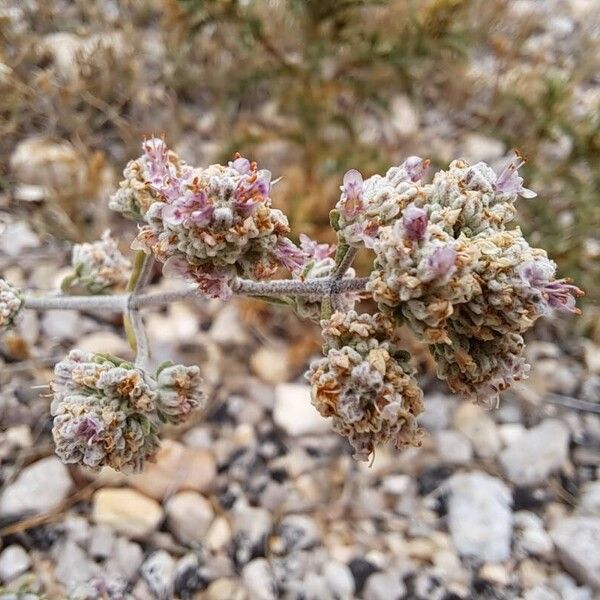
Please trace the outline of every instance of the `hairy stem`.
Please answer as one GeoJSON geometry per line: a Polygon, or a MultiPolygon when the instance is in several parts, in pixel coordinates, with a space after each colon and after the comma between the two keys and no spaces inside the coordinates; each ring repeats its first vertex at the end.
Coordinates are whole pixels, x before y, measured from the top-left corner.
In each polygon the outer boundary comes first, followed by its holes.
{"type": "Polygon", "coordinates": [[[342,280],[353,262],[358,251],[357,248],[352,247],[345,243],[339,245],[335,258],[337,266],[332,279],[333,279],[328,304],[324,299],[322,306],[322,314],[323,318],[328,318],[333,310],[338,310],[340,307],[340,300],[339,293],[336,293],[334,287],[335,282],[342,280]]]}
{"type": "MultiPolygon", "coordinates": [[[[126,310],[128,305],[133,309],[154,306],[163,306],[178,301],[201,298],[200,294],[194,286],[177,291],[144,293],[131,297],[131,293],[108,296],[71,296],[53,295],[41,297],[25,296],[25,308],[44,310],[56,309],[89,311],[98,310],[117,312],[126,310]]],[[[253,296],[276,297],[289,295],[294,296],[313,296],[327,297],[333,288],[333,293],[342,293],[352,291],[360,292],[365,290],[369,278],[357,278],[337,280],[330,278],[324,278],[306,281],[290,280],[274,280],[261,282],[244,279],[236,279],[232,285],[235,294],[243,296],[253,296]]]]}

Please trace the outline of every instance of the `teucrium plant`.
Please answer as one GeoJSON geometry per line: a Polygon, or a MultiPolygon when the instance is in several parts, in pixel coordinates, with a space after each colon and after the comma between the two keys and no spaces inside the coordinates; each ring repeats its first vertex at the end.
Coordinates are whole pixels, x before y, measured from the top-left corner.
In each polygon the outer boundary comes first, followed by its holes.
{"type": "Polygon", "coordinates": [[[419,444],[422,434],[416,421],[423,408],[421,391],[400,340],[399,330],[404,325],[429,347],[441,378],[460,395],[494,406],[500,392],[527,375],[523,335],[542,316],[556,310],[578,314],[574,299],[583,293],[566,279],[556,279],[556,266],[542,249],[531,247],[513,223],[516,197],[533,198],[517,171],[524,161],[517,155],[500,174],[481,162],[472,166],[460,159],[425,183],[429,162],[413,156],[384,174],[365,178],[355,169],[343,177],[340,198],[330,217],[338,238],[337,248],[316,242],[301,233],[299,247],[290,240],[287,217],[271,204],[272,174],[237,154],[229,164],[197,168],[188,165],[159,138],[144,141],[142,156],[128,164],[118,191],[110,198],[110,208],[140,223],[132,248],[138,250],[126,283],[130,262],[120,254],[108,231],[100,241],[73,248],[73,272],[63,284],[63,292],[82,290],[87,295],[27,296],[0,278],[0,329],[11,327],[22,308],[123,311],[126,332],[137,356],[134,365],[117,357],[74,350],[55,366],[52,407],[57,454],[66,462],[136,472],[158,451],[160,423],[180,424],[206,401],[198,368],[166,363],[151,371],[150,351],[140,310],[146,306],[161,305],[199,295],[224,299],[240,294],[288,305],[304,318],[320,321],[324,343],[323,357],[313,362],[308,372],[314,406],[353,447],[357,459],[366,461],[380,443],[400,448],[419,444]],[[145,292],[154,259],[162,263],[163,274],[183,278],[194,285],[175,292],[145,292]],[[366,247],[373,257],[370,277],[357,278],[351,265],[358,249],[366,247]],[[378,311],[359,314],[353,309],[361,296],[373,298],[378,311]],[[279,269],[288,269],[291,278],[272,279],[279,269]]]}

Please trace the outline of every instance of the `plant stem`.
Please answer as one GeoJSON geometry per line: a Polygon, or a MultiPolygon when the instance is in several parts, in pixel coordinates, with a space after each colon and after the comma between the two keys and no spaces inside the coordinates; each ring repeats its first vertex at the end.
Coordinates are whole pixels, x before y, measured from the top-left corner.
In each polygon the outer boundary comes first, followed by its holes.
{"type": "MultiPolygon", "coordinates": [[[[138,337],[141,335],[145,336],[145,332],[143,328],[143,323],[140,316],[133,313],[138,310],[133,306],[133,301],[144,286],[149,277],[153,262],[153,258],[142,251],[137,251],[135,255],[131,274],[126,287],[126,291],[130,292],[123,315],[123,323],[126,336],[130,347],[135,351],[137,357],[138,345],[138,337]]],[[[144,360],[148,360],[146,356],[144,360]]]]}
{"type": "MultiPolygon", "coordinates": [[[[189,287],[181,290],[166,292],[141,293],[133,297],[129,294],[88,296],[71,296],[53,295],[40,297],[30,296],[25,296],[25,307],[30,309],[45,310],[57,309],[91,311],[96,310],[117,312],[126,310],[128,305],[133,309],[155,306],[163,306],[171,303],[188,299],[196,299],[202,297],[195,287],[189,287]]],[[[352,291],[360,292],[365,290],[369,278],[357,278],[337,280],[330,278],[325,278],[306,281],[292,280],[285,279],[261,282],[244,279],[236,279],[231,286],[235,294],[243,296],[255,296],[276,297],[288,295],[295,296],[315,296],[326,297],[333,288],[334,293],[342,293],[352,291]]]]}
{"type": "Polygon", "coordinates": [[[339,293],[335,293],[335,283],[341,281],[352,264],[358,251],[357,248],[350,246],[343,241],[338,247],[335,259],[337,267],[334,273],[328,303],[324,299],[322,305],[322,318],[329,318],[333,310],[338,310],[340,303],[339,293]]]}

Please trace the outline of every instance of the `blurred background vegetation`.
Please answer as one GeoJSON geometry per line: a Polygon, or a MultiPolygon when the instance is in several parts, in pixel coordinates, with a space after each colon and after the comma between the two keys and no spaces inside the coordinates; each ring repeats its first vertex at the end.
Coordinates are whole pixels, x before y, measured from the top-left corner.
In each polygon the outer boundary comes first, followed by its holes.
{"type": "Polygon", "coordinates": [[[534,244],[543,246],[559,264],[562,275],[572,276],[587,292],[588,310],[580,325],[599,338],[595,308],[600,294],[600,18],[594,1],[548,0],[543,11],[535,0],[321,0],[7,0],[0,9],[0,224],[22,219],[37,232],[58,240],[96,239],[106,226],[121,227],[106,210],[106,199],[116,185],[126,161],[139,154],[143,135],[160,134],[190,163],[204,164],[225,160],[238,150],[283,178],[273,191],[274,202],[288,212],[295,230],[332,241],[326,224],[344,172],[353,167],[370,176],[414,154],[430,158],[437,169],[454,159],[485,160],[500,168],[514,147],[530,158],[524,173],[526,185],[539,193],[535,200],[520,200],[521,223],[534,244]]]}

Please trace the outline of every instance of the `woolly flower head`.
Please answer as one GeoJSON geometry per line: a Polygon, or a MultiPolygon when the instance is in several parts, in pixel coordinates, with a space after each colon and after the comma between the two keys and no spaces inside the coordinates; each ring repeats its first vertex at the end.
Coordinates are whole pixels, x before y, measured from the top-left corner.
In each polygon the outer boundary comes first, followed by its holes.
{"type": "Polygon", "coordinates": [[[285,236],[289,231],[288,221],[280,210],[271,207],[271,173],[266,170],[259,170],[255,164],[238,155],[227,166],[213,165],[206,168],[175,167],[171,155],[166,151],[156,152],[157,143],[162,148],[163,141],[150,140],[144,147],[146,153],[145,164],[156,174],[151,184],[155,200],[144,214],[146,225],[141,228],[132,247],[153,253],[156,258],[165,264],[165,273],[187,278],[198,284],[201,291],[210,296],[225,298],[232,293],[228,285],[237,274],[257,279],[271,276],[281,265],[293,271],[302,263],[302,252],[285,236]]]}
{"type": "Polygon", "coordinates": [[[462,236],[457,241],[438,226],[428,222],[424,212],[410,204],[405,211],[405,218],[381,229],[374,245],[376,257],[370,281],[367,287],[382,310],[407,323],[420,338],[432,343],[446,340],[445,327],[447,319],[452,315],[455,305],[466,302],[480,291],[479,283],[473,271],[473,266],[478,256],[478,249],[462,236]]]}
{"type": "Polygon", "coordinates": [[[20,290],[1,277],[0,279],[0,333],[12,327],[16,322],[24,303],[24,300],[20,290]]]}
{"type": "Polygon", "coordinates": [[[536,194],[525,188],[517,171],[525,162],[518,154],[499,175],[482,161],[472,166],[462,159],[452,162],[448,170],[436,173],[431,184],[421,183],[425,161],[412,157],[382,177],[376,175],[363,182],[358,171],[350,171],[344,179],[338,210],[338,234],[351,245],[363,244],[374,251],[375,259],[367,288],[382,311],[399,324],[407,324],[419,338],[432,345],[434,354],[445,361],[440,370],[454,389],[468,396],[482,396],[482,389],[493,394],[526,375],[527,368],[522,357],[522,334],[534,325],[537,319],[553,310],[576,313],[575,298],[583,293],[566,279],[556,279],[556,266],[541,249],[530,247],[518,228],[507,229],[516,214],[514,203],[519,195],[529,199],[536,194]],[[492,339],[503,354],[488,359],[487,354],[493,352],[492,339]],[[470,340],[469,352],[465,351],[466,340],[470,340]]]}
{"type": "Polygon", "coordinates": [[[397,448],[413,445],[419,445],[422,433],[417,424],[416,418],[423,410],[422,393],[407,363],[408,354],[400,349],[394,334],[394,324],[382,314],[368,315],[351,311],[347,313],[335,312],[330,319],[322,322],[322,329],[325,342],[323,358],[313,361],[306,376],[312,384],[312,402],[323,417],[331,417],[334,430],[347,438],[355,451],[354,457],[366,461],[378,445],[390,443],[397,448]]]}
{"type": "Polygon", "coordinates": [[[159,367],[156,378],[157,384],[157,395],[156,399],[158,412],[164,420],[174,424],[182,423],[187,419],[192,410],[205,407],[207,397],[202,389],[202,379],[200,375],[200,369],[196,366],[175,365],[168,363],[159,367]]]}
{"type": "Polygon", "coordinates": [[[191,170],[178,156],[175,152],[168,149],[164,140],[157,138],[151,138],[143,143],[143,154],[138,158],[129,162],[123,172],[124,179],[120,182],[118,191],[110,197],[109,208],[129,218],[140,219],[147,211],[152,204],[162,198],[161,191],[172,186],[174,181],[189,174],[191,170]]]}
{"type": "MultiPolygon", "coordinates": [[[[335,251],[335,247],[330,245],[317,243],[304,234],[300,234],[300,246],[304,256],[304,263],[293,272],[293,278],[304,281],[321,278],[325,278],[333,276],[337,265],[331,255],[335,251]]],[[[320,320],[321,304],[322,297],[318,295],[311,295],[307,296],[296,296],[295,301],[295,309],[300,317],[316,321],[320,320]]],[[[353,309],[357,298],[356,293],[351,292],[338,295],[338,307],[343,313],[353,309]]],[[[344,274],[344,279],[355,277],[355,270],[351,268],[344,274]]]]}
{"type": "Polygon", "coordinates": [[[131,267],[130,261],[122,255],[115,240],[111,236],[110,231],[106,230],[100,240],[90,243],[76,244],[73,249],[72,256],[72,266],[74,270],[72,275],[67,277],[63,283],[63,288],[81,288],[92,294],[98,294],[110,288],[118,290],[123,289],[128,280],[131,267]]]}
{"type": "Polygon", "coordinates": [[[515,382],[526,378],[530,369],[524,357],[525,344],[522,337],[515,333],[499,334],[486,341],[454,332],[450,334],[451,342],[432,346],[432,353],[437,363],[438,376],[446,381],[451,390],[465,397],[472,398],[490,407],[495,407],[498,402],[499,394],[515,382]]]}
{"type": "Polygon", "coordinates": [[[172,367],[173,377],[163,376],[159,382],[131,364],[113,357],[73,349],[67,357],[56,365],[52,384],[53,398],[50,411],[54,418],[53,435],[58,456],[66,463],[79,463],[96,470],[107,465],[117,470],[131,472],[141,470],[146,461],[151,459],[159,448],[158,428],[161,421],[180,422],[188,415],[191,409],[203,403],[203,394],[197,389],[201,382],[195,367],[172,367]]]}
{"type": "Polygon", "coordinates": [[[364,244],[370,248],[380,226],[392,223],[409,203],[413,202],[420,189],[419,183],[429,167],[429,161],[416,157],[410,157],[399,166],[390,168],[385,176],[375,175],[365,180],[357,170],[349,170],[344,177],[340,199],[336,206],[339,216],[338,226],[341,237],[350,245],[357,246],[364,244]]]}

